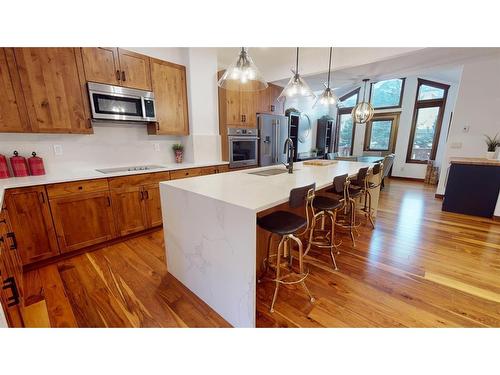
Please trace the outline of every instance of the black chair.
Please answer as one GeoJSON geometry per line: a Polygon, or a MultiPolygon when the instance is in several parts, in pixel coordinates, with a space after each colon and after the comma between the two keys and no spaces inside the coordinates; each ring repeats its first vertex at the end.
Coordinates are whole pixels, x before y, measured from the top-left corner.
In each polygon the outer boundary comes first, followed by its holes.
{"type": "MultiPolygon", "coordinates": [[[[314,302],[314,298],[308,289],[304,281],[310,272],[304,270],[303,259],[303,246],[302,242],[295,234],[300,235],[304,234],[308,229],[312,214],[312,204],[315,193],[315,184],[311,184],[303,187],[291,189],[289,199],[289,207],[294,210],[304,205],[306,218],[291,212],[279,210],[257,219],[257,225],[270,233],[268,238],[267,255],[264,261],[264,270],[263,275],[264,277],[270,267],[274,269],[275,273],[275,277],[269,280],[275,282],[275,289],[270,309],[274,313],[274,305],[276,301],[280,284],[295,284],[299,283],[302,285],[309,297],[311,302],[314,302]],[[293,257],[290,244],[290,241],[294,241],[298,246],[298,271],[293,270],[293,257]],[[273,235],[279,236],[280,240],[276,254],[270,254],[271,243],[273,235]],[[288,273],[283,275],[281,271],[284,267],[288,268],[288,273]],[[270,258],[276,258],[275,264],[270,264],[270,258]],[[282,263],[282,259],[288,258],[288,262],[282,263]],[[302,232],[298,233],[302,228],[302,232]]],[[[261,277],[259,282],[265,279],[261,277]]]]}
{"type": "Polygon", "coordinates": [[[338,270],[333,250],[339,246],[335,244],[335,229],[337,212],[345,208],[347,198],[348,174],[334,177],[332,190],[337,194],[333,197],[319,196],[315,196],[312,204],[313,210],[313,215],[311,224],[309,231],[308,245],[304,254],[304,256],[308,254],[312,247],[323,248],[329,249],[334,269],[338,270]],[[325,230],[325,219],[330,217],[331,226],[331,230],[325,230]],[[316,227],[319,220],[321,220],[321,226],[319,229],[316,227]]]}
{"type": "MultiPolygon", "coordinates": [[[[382,174],[383,168],[383,163],[380,162],[375,164],[372,169],[371,172],[372,179],[378,178],[377,182],[369,181],[368,182],[368,178],[365,178],[364,185],[364,207],[363,209],[373,228],[376,228],[373,219],[372,196],[370,191],[375,189],[382,185],[383,178],[382,174]]],[[[353,184],[359,188],[358,184],[363,182],[354,181],[353,184]]]]}

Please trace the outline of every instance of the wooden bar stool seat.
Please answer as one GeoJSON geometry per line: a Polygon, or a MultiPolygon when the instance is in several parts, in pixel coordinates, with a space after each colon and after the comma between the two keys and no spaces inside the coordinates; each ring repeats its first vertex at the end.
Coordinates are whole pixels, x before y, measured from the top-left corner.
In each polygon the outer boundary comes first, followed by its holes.
{"type": "Polygon", "coordinates": [[[270,308],[270,312],[274,312],[274,307],[277,297],[279,288],[281,284],[291,285],[292,284],[301,284],[308,296],[311,302],[315,300],[306,285],[304,280],[308,277],[309,271],[304,269],[303,258],[303,245],[301,240],[297,236],[303,235],[307,230],[310,224],[310,218],[312,210],[312,203],[314,198],[315,184],[311,184],[306,186],[290,190],[289,203],[289,208],[296,209],[304,205],[305,208],[306,218],[291,212],[285,211],[276,211],[257,219],[257,225],[270,233],[268,238],[267,255],[264,261],[264,270],[258,281],[271,281],[275,282],[275,290],[270,308]],[[275,254],[271,254],[271,244],[273,235],[281,237],[275,254]],[[298,268],[294,266],[292,248],[293,242],[297,243],[298,263],[298,268]],[[274,275],[271,279],[265,277],[270,267],[274,271],[274,275]]]}

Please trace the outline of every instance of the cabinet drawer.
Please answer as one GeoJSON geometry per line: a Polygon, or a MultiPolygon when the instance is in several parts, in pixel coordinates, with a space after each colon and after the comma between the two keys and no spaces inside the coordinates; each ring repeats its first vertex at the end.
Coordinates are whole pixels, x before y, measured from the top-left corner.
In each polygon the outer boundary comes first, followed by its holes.
{"type": "Polygon", "coordinates": [[[190,168],[192,169],[187,169],[172,171],[170,173],[170,179],[174,180],[188,177],[192,177],[201,175],[203,169],[199,168],[190,168]]]}
{"type": "Polygon", "coordinates": [[[170,174],[170,172],[155,172],[157,173],[152,173],[150,179],[148,180],[148,184],[158,184],[163,181],[166,181],[171,179],[170,174]]]}
{"type": "Polygon", "coordinates": [[[105,191],[109,190],[108,182],[107,179],[98,179],[92,180],[80,181],[47,185],[46,187],[49,198],[68,196],[73,194],[105,191]]]}
{"type": "Polygon", "coordinates": [[[201,168],[201,175],[209,175],[213,174],[218,173],[218,169],[217,166],[211,166],[209,167],[205,167],[201,168]]]}
{"type": "Polygon", "coordinates": [[[153,174],[147,173],[143,174],[133,175],[128,176],[109,178],[109,185],[110,189],[115,190],[126,190],[148,184],[151,179],[152,175],[153,174]]]}

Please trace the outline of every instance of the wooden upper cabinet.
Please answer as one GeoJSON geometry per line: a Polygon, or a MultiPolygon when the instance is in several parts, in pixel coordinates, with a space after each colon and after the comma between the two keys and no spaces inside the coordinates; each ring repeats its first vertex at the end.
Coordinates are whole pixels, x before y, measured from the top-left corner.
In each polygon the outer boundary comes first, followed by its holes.
{"type": "Polygon", "coordinates": [[[25,103],[18,74],[13,51],[11,48],[0,48],[0,132],[26,132],[30,130],[25,103]]]}
{"type": "Polygon", "coordinates": [[[243,92],[243,90],[240,94],[240,110],[241,122],[242,126],[247,127],[253,128],[257,126],[256,115],[258,111],[258,103],[259,91],[251,92],[243,92]]]}
{"type": "Polygon", "coordinates": [[[188,105],[186,81],[186,70],[184,66],[179,65],[155,59],[151,59],[151,66],[152,86],[155,97],[157,122],[156,126],[150,125],[148,129],[150,134],[181,135],[189,135],[188,105]]]}
{"type": "Polygon", "coordinates": [[[118,49],[121,72],[121,76],[120,77],[122,86],[151,91],[151,79],[150,58],[147,56],[122,49],[118,49]]]}
{"type": "Polygon", "coordinates": [[[59,254],[59,250],[56,237],[48,200],[44,186],[38,186],[36,187],[24,188],[9,190],[6,193],[6,205],[12,228],[17,240],[18,251],[24,265],[52,257],[59,254]]]}
{"type": "Polygon", "coordinates": [[[91,133],[89,105],[83,67],[81,48],[15,48],[15,55],[23,93],[25,98],[31,127],[34,132],[59,133],[91,133]]]}
{"type": "Polygon", "coordinates": [[[279,97],[283,89],[284,88],[273,84],[269,84],[268,90],[269,94],[268,99],[269,97],[269,107],[270,113],[278,115],[284,115],[285,111],[284,110],[284,100],[280,101],[278,101],[278,97],[279,97]]]}
{"type": "Polygon", "coordinates": [[[85,73],[85,77],[87,81],[115,85],[120,85],[121,73],[118,52],[118,48],[112,48],[82,48],[83,65],[85,73]]]}

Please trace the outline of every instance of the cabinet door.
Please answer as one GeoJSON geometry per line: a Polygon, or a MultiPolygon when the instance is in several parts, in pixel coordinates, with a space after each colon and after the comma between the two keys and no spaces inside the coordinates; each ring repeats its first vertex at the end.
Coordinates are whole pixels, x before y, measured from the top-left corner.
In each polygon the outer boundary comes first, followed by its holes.
{"type": "Polygon", "coordinates": [[[144,201],[145,195],[141,187],[133,187],[119,190],[112,190],[111,194],[114,217],[118,235],[122,236],[143,230],[147,228],[147,219],[144,201]]]}
{"type": "Polygon", "coordinates": [[[109,192],[98,192],[96,193],[89,193],[77,194],[60,198],[50,199],[50,205],[51,209],[58,241],[61,253],[72,251],[109,240],[113,238],[115,231],[111,201],[109,192]]]}
{"type": "Polygon", "coordinates": [[[258,98],[258,92],[240,92],[240,107],[241,125],[247,127],[253,128],[257,126],[256,119],[257,106],[258,98]]]}
{"type": "Polygon", "coordinates": [[[270,108],[270,96],[271,86],[270,86],[264,90],[258,91],[257,94],[257,103],[256,112],[259,113],[271,113],[270,108]]]}
{"type": "Polygon", "coordinates": [[[22,261],[19,255],[16,236],[11,227],[9,217],[6,209],[3,209],[0,213],[0,242],[2,242],[4,246],[3,259],[8,269],[9,275],[15,278],[20,296],[22,297],[23,277],[22,261]]]}
{"type": "Polygon", "coordinates": [[[222,104],[224,105],[223,116],[224,121],[225,119],[225,125],[234,126],[241,126],[242,122],[241,115],[240,110],[241,112],[240,103],[240,91],[234,91],[222,89],[218,89],[223,92],[224,100],[222,104]]]}
{"type": "Polygon", "coordinates": [[[143,187],[143,190],[145,194],[145,205],[147,217],[148,225],[150,227],[160,226],[162,223],[162,215],[161,206],[159,184],[151,184],[143,187]]]}
{"type": "Polygon", "coordinates": [[[152,85],[155,98],[157,121],[157,130],[156,134],[179,135],[189,135],[188,109],[185,66],[173,64],[160,60],[152,59],[151,63],[152,85]]]}
{"type": "Polygon", "coordinates": [[[6,204],[12,228],[17,240],[18,251],[24,265],[52,257],[58,255],[59,251],[47,197],[44,186],[9,190],[6,195],[6,204]]]}
{"type": "Polygon", "coordinates": [[[30,129],[26,107],[15,62],[13,51],[11,48],[0,48],[0,132],[28,132],[30,129]]]}
{"type": "Polygon", "coordinates": [[[121,74],[118,55],[118,48],[82,48],[83,66],[86,80],[99,83],[115,85],[119,85],[120,83],[121,74]]]}
{"type": "Polygon", "coordinates": [[[122,49],[118,49],[121,73],[120,79],[121,81],[121,85],[127,87],[151,91],[150,57],[144,55],[122,49]]]}
{"type": "Polygon", "coordinates": [[[276,85],[270,84],[268,88],[269,92],[269,107],[270,113],[278,115],[284,115],[284,99],[283,101],[279,101],[277,100],[283,89],[282,87],[276,85]]]}
{"type": "Polygon", "coordinates": [[[31,127],[34,132],[57,133],[91,133],[90,116],[88,105],[88,97],[85,82],[81,52],[81,48],[16,48],[15,52],[22,88],[26,102],[31,127]]]}

